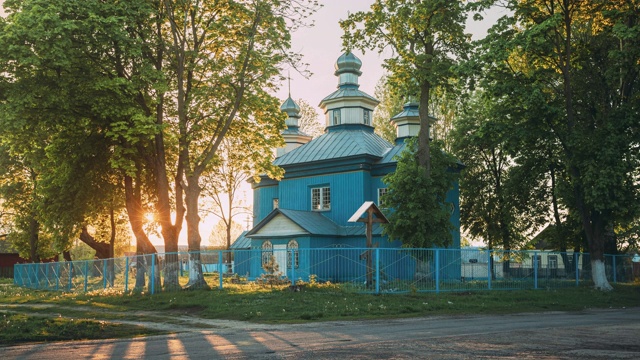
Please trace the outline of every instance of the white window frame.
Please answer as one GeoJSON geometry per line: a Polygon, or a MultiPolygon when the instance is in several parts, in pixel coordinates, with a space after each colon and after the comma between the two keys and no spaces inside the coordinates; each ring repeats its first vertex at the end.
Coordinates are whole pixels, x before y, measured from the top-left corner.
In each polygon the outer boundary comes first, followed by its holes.
{"type": "Polygon", "coordinates": [[[332,125],[339,125],[341,122],[341,110],[339,109],[335,109],[333,110],[332,111],[332,125]]]}
{"type": "Polygon", "coordinates": [[[311,207],[312,211],[327,211],[331,210],[331,194],[330,187],[326,186],[316,187],[311,188],[311,207]]]}
{"type": "Polygon", "coordinates": [[[363,123],[366,125],[371,125],[371,111],[367,109],[364,109],[363,112],[363,123]]]}
{"type": "Polygon", "coordinates": [[[388,188],[378,188],[377,191],[377,203],[380,208],[386,208],[386,207],[382,202],[382,197],[388,192],[388,188]]]}
{"type": "Polygon", "coordinates": [[[279,207],[279,198],[273,198],[273,210],[278,209],[279,207]]]}
{"type": "Polygon", "coordinates": [[[296,269],[299,268],[299,246],[298,242],[294,239],[293,239],[288,242],[287,247],[287,269],[291,269],[292,267],[292,261],[293,265],[296,269]],[[293,262],[292,260],[292,254],[293,255],[293,262]]]}
{"type": "Polygon", "coordinates": [[[261,247],[262,253],[262,266],[263,266],[269,263],[273,254],[273,245],[270,240],[265,240],[262,245],[261,247]]]}

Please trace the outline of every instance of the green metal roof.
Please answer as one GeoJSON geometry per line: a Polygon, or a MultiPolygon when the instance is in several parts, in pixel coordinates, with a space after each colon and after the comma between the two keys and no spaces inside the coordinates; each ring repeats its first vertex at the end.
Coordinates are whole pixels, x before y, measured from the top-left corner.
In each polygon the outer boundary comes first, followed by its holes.
{"type": "Polygon", "coordinates": [[[342,231],[340,226],[339,226],[330,219],[317,212],[294,210],[278,208],[274,210],[244,236],[249,237],[253,237],[258,232],[274,218],[280,214],[284,216],[299,226],[311,235],[335,236],[340,235],[342,231]]]}
{"type": "Polygon", "coordinates": [[[350,126],[344,125],[339,125],[339,131],[332,131],[331,127],[328,132],[313,140],[303,146],[297,148],[281,156],[274,161],[275,165],[282,166],[306,163],[364,155],[370,155],[381,159],[393,145],[392,145],[374,133],[373,128],[363,125],[354,124],[350,126]]]}
{"type": "Polygon", "coordinates": [[[375,102],[375,103],[379,103],[379,100],[369,95],[355,87],[341,87],[326,97],[321,101],[321,104],[329,100],[341,98],[359,97],[363,97],[375,102]]]}
{"type": "Polygon", "coordinates": [[[419,117],[419,106],[417,103],[413,102],[409,102],[403,105],[403,111],[397,114],[390,119],[390,121],[392,121],[399,118],[414,117],[419,117]]]}
{"type": "Polygon", "coordinates": [[[313,235],[336,235],[340,233],[340,227],[331,220],[318,212],[293,210],[285,209],[280,209],[282,214],[313,235]]]}
{"type": "MultiPolygon", "coordinates": [[[[292,221],[313,236],[366,236],[366,227],[364,224],[352,226],[339,226],[330,219],[317,212],[286,209],[279,208],[274,210],[249,232],[243,233],[231,247],[234,248],[246,248],[250,247],[250,238],[256,236],[255,234],[275,217],[280,214],[292,221]],[[247,241],[246,245],[242,245],[241,241],[247,241]]],[[[382,235],[382,228],[379,223],[374,223],[372,230],[374,235],[382,235]]]]}
{"type": "Polygon", "coordinates": [[[396,156],[399,156],[406,147],[406,144],[403,142],[393,147],[388,151],[386,152],[381,160],[376,163],[378,164],[382,164],[397,163],[396,156]]]}
{"type": "Polygon", "coordinates": [[[239,237],[231,244],[230,248],[233,249],[246,249],[251,248],[251,239],[250,239],[245,236],[248,232],[249,231],[243,231],[239,237]]]}

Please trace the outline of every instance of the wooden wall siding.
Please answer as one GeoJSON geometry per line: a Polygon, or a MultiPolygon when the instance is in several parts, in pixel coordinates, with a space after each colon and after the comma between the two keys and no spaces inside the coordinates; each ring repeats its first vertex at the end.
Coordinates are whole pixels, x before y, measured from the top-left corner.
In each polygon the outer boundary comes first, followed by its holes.
{"type": "Polygon", "coordinates": [[[280,214],[276,216],[257,232],[256,235],[261,236],[282,236],[293,235],[308,234],[308,232],[283,215],[280,214]]]}
{"type": "Polygon", "coordinates": [[[346,108],[342,109],[342,123],[347,124],[347,123],[351,123],[362,124],[363,122],[363,109],[361,108],[346,108]]]}
{"type": "Polygon", "coordinates": [[[362,204],[370,195],[370,177],[367,171],[356,171],[320,176],[306,177],[282,180],[280,187],[280,208],[296,210],[311,211],[311,188],[318,186],[329,186],[331,190],[331,210],[327,211],[321,211],[323,215],[329,218],[339,225],[347,225],[347,220],[362,204]]]}
{"type": "MultiPolygon", "coordinates": [[[[273,210],[273,199],[278,197],[278,185],[273,185],[275,186],[262,187],[254,189],[254,214],[253,225],[254,227],[263,219],[273,210]]],[[[282,206],[282,202],[280,202],[280,206],[282,206]]]]}

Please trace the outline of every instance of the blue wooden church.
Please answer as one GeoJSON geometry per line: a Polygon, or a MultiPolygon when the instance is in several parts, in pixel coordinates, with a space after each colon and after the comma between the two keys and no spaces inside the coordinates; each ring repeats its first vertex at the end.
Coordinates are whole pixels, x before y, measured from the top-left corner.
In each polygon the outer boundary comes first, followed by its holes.
{"type": "MultiPolygon", "coordinates": [[[[404,139],[418,135],[420,123],[417,103],[407,103],[402,112],[390,119],[397,129],[395,145],[390,143],[374,133],[372,114],[379,101],[359,89],[362,62],[350,52],[339,57],[335,65],[335,75],[339,80],[337,90],[325,97],[319,105],[324,113],[326,121],[325,133],[314,139],[299,130],[300,108],[290,97],[280,107],[288,116],[286,122],[287,128],[282,134],[286,143],[285,147],[277,149],[274,163],[285,170],[285,176],[278,181],[263,176],[260,182],[252,184],[254,195],[254,227],[235,242],[233,249],[250,248],[254,254],[248,262],[240,252],[235,253],[236,272],[254,278],[265,271],[261,268],[272,256],[277,261],[280,273],[291,278],[303,278],[314,275],[321,279],[336,281],[348,280],[361,276],[366,251],[365,226],[361,223],[349,223],[348,219],[366,202],[371,201],[383,209],[380,199],[387,190],[382,177],[396,169],[395,156],[405,149],[404,139]]],[[[446,200],[453,204],[451,219],[454,228],[452,248],[460,248],[458,187],[455,183],[446,200]]],[[[372,233],[374,245],[381,249],[402,247],[400,240],[390,241],[383,235],[381,226],[374,224],[372,233]]],[[[387,270],[389,276],[412,276],[413,272],[410,265],[400,264],[396,268],[387,270]]]]}

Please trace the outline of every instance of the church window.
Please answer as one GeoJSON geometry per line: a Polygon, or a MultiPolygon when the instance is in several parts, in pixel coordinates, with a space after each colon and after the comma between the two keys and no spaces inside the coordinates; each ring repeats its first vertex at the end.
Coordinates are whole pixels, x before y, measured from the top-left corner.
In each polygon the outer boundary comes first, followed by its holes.
{"type": "Polygon", "coordinates": [[[364,110],[363,119],[363,123],[366,125],[370,125],[371,123],[371,111],[366,109],[364,110]]]}
{"type": "Polygon", "coordinates": [[[330,210],[330,187],[318,187],[316,188],[312,188],[311,191],[312,210],[317,211],[330,210]]]}
{"type": "Polygon", "coordinates": [[[274,210],[279,208],[279,198],[273,198],[273,208],[274,210]]]}
{"type": "Polygon", "coordinates": [[[336,109],[332,111],[332,125],[339,125],[341,122],[341,113],[340,109],[336,109]]]}
{"type": "Polygon", "coordinates": [[[268,240],[267,240],[263,242],[262,247],[262,264],[263,266],[269,264],[270,261],[273,256],[273,247],[272,243],[268,240]]]}
{"type": "Polygon", "coordinates": [[[384,200],[384,197],[387,193],[388,188],[378,188],[378,206],[381,208],[386,208],[384,200]]]}
{"type": "Polygon", "coordinates": [[[287,268],[291,270],[292,266],[295,268],[299,268],[298,243],[296,240],[291,240],[287,245],[287,268]]]}

